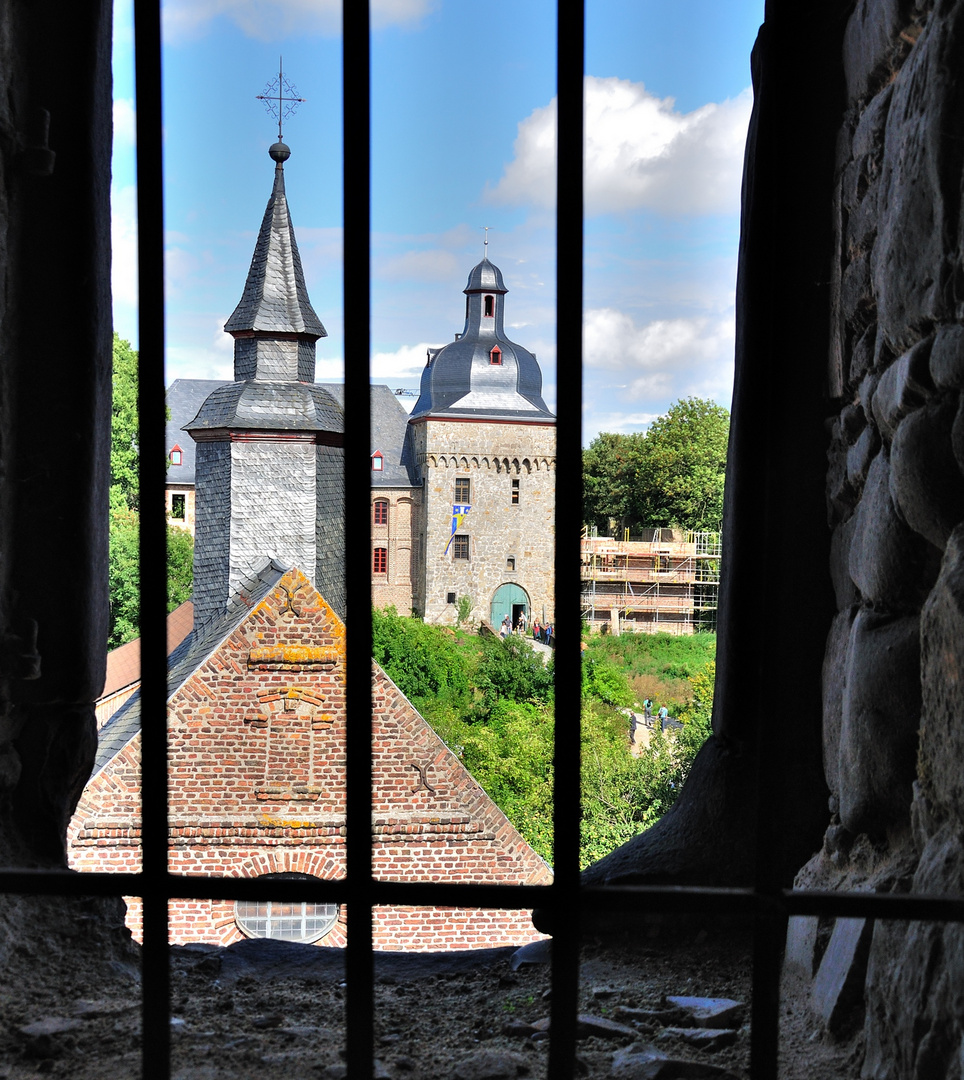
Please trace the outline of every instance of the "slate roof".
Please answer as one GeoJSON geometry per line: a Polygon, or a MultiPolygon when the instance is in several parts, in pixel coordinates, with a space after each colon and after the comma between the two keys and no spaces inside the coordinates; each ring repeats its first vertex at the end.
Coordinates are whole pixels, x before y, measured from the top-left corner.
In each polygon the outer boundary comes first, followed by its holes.
{"type": "Polygon", "coordinates": [[[195,418],[183,426],[185,431],[232,429],[263,430],[294,430],[344,432],[343,413],[340,405],[324,387],[318,384],[251,380],[223,384],[210,393],[195,418]]]}
{"type": "Polygon", "coordinates": [[[283,166],[279,160],[276,165],[273,190],[267,205],[240,302],[224,327],[226,332],[263,331],[273,333],[295,332],[315,339],[327,336],[327,332],[313,309],[309,300],[299,253],[286,199],[283,166]]]}
{"type": "MultiPolygon", "coordinates": [[[[384,459],[383,470],[371,473],[371,484],[373,488],[420,487],[419,473],[415,460],[412,430],[408,422],[409,415],[389,386],[380,384],[371,386],[370,396],[372,452],[380,451],[384,459]]],[[[322,384],[342,406],[344,401],[344,384],[322,384]]]]}
{"type": "MultiPolygon", "coordinates": [[[[385,385],[372,385],[371,390],[372,453],[380,449],[386,462],[381,474],[372,473],[372,487],[394,487],[419,486],[420,480],[415,460],[407,412],[389,387],[385,385]]],[[[176,443],[183,449],[183,463],[181,467],[172,466],[168,471],[168,483],[194,483],[196,442],[183,429],[190,427],[208,396],[220,388],[240,387],[246,384],[211,380],[178,379],[169,386],[167,399],[171,417],[167,425],[167,451],[176,443]]],[[[340,408],[344,401],[344,385],[339,383],[317,383],[312,386],[326,392],[340,408]]],[[[211,427],[206,417],[200,426],[211,427]]],[[[229,408],[222,403],[217,408],[229,408]]]]}
{"type": "MultiPolygon", "coordinates": [[[[237,628],[251,610],[275,588],[287,569],[272,559],[256,574],[246,580],[232,598],[223,614],[211,619],[187,635],[168,657],[167,702],[193,672],[205,662],[227,636],[237,628]]],[[[107,722],[98,734],[98,748],[91,779],[99,773],[141,730],[141,697],[139,689],[107,722]]]]}
{"type": "Polygon", "coordinates": [[[193,439],[185,435],[182,427],[196,416],[207,397],[216,389],[226,384],[218,380],[202,379],[175,379],[167,389],[166,402],[170,415],[166,425],[166,449],[169,460],[172,448],[176,445],[182,449],[182,462],[181,466],[169,465],[167,473],[167,484],[195,484],[196,445],[193,439]]]}
{"type": "Polygon", "coordinates": [[[410,418],[411,422],[432,417],[458,419],[529,421],[552,423],[555,419],[542,398],[542,375],[535,356],[506,336],[504,326],[505,286],[501,271],[486,258],[470,271],[465,292],[468,298],[464,329],[458,339],[430,354],[429,362],[423,370],[419,396],[410,418]],[[484,315],[483,294],[490,294],[494,300],[493,310],[484,315]],[[500,354],[498,364],[492,361],[493,349],[497,346],[500,354]]]}

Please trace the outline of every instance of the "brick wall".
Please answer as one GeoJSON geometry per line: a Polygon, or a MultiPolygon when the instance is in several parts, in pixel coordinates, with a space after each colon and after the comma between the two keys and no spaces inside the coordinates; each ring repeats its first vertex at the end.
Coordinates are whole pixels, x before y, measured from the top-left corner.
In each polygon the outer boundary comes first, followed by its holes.
{"type": "Polygon", "coordinates": [[[380,487],[372,490],[372,544],[373,550],[372,603],[379,608],[394,606],[401,615],[408,615],[413,609],[418,566],[417,554],[419,537],[414,532],[421,504],[421,491],[412,488],[398,489],[380,487]],[[374,551],[378,547],[387,551],[387,568],[385,573],[374,573],[374,551]],[[375,519],[375,502],[387,502],[387,524],[378,524],[375,519]]]}
{"type": "MultiPolygon", "coordinates": [[[[289,571],[278,585],[174,692],[169,703],[169,747],[171,862],[174,873],[254,876],[288,870],[332,879],[343,875],[345,850],[345,644],[343,624],[300,571],[289,571]]],[[[549,883],[550,871],[379,667],[373,665],[373,830],[375,875],[383,879],[452,882],[549,883]]],[[[70,864],[77,870],[139,870],[139,734],[90,782],[70,826],[70,864]]],[[[537,938],[527,913],[379,909],[376,919],[376,948],[466,948],[519,943],[537,938]]],[[[173,941],[227,942],[239,938],[231,904],[181,901],[171,907],[173,941]]],[[[344,944],[345,914],[321,944],[344,944]]],[[[138,932],[139,905],[130,903],[129,926],[138,932]]]]}

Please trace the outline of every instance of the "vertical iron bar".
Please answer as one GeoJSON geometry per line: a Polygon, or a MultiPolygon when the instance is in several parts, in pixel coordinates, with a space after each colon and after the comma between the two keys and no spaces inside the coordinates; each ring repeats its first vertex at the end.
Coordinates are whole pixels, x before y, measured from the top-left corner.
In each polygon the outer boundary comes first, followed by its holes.
{"type": "Polygon", "coordinates": [[[345,352],[345,552],[347,608],[347,814],[347,879],[349,884],[347,963],[347,1005],[346,1030],[350,1077],[371,1080],[374,1067],[374,993],[371,891],[372,867],[371,796],[371,643],[370,414],[370,51],[368,2],[343,0],[344,291],[345,352]]]}
{"type": "Polygon", "coordinates": [[[557,423],[556,477],[566,477],[566,499],[557,488],[555,510],[555,690],[553,931],[551,1033],[547,1074],[557,1080],[574,1076],[576,1020],[578,999],[580,934],[579,873],[580,807],[580,719],[581,685],[579,544],[582,506],[581,475],[583,251],[583,113],[585,46],[585,0],[559,0],[557,7],[557,211],[556,244],[557,423]]]}
{"type": "Polygon", "coordinates": [[[163,496],[165,480],[163,207],[161,33],[159,0],[134,0],[136,84],[139,319],[138,412],[139,433],[141,697],[142,701],[142,856],[143,864],[142,1037],[143,1076],[168,1077],[170,1064],[167,869],[168,810],[166,720],[166,527],[163,496]]]}

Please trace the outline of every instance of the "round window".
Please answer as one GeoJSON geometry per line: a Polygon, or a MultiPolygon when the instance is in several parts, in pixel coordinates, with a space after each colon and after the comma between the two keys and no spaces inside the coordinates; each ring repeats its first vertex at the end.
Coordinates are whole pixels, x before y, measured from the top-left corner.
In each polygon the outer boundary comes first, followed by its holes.
{"type": "MultiPolygon", "coordinates": [[[[339,908],[337,904],[300,901],[282,901],[240,900],[235,904],[235,921],[242,933],[251,938],[270,938],[308,943],[317,941],[329,933],[337,921],[339,908]]],[[[263,875],[266,879],[289,880],[311,880],[308,875],[292,873],[263,875]]]]}

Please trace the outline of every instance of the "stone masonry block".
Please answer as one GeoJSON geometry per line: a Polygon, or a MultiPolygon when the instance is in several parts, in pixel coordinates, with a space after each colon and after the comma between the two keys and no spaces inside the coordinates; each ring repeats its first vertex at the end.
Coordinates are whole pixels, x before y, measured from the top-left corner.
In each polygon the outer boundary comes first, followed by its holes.
{"type": "Polygon", "coordinates": [[[844,1037],[856,1028],[863,1018],[863,991],[873,924],[865,919],[838,919],[836,923],[813,984],[812,1003],[814,1010],[823,1020],[831,1034],[838,1037],[844,1037]]]}

